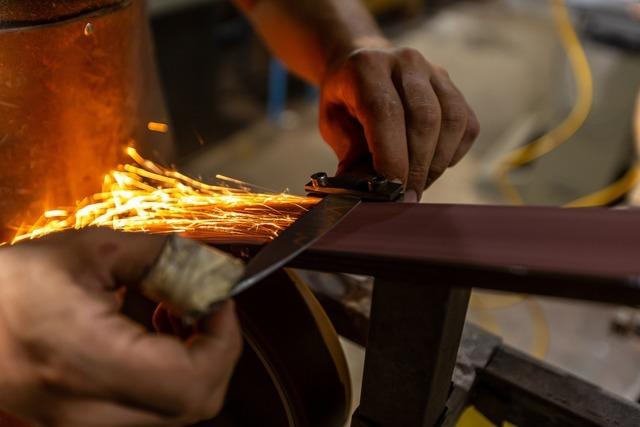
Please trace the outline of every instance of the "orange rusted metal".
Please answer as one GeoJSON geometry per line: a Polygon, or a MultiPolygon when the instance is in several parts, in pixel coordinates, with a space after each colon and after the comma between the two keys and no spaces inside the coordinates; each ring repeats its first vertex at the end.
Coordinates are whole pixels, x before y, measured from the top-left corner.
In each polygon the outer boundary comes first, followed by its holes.
{"type": "Polygon", "coordinates": [[[19,0],[0,0],[0,237],[8,238],[20,224],[34,222],[45,210],[58,206],[74,205],[75,201],[101,190],[104,175],[123,161],[125,147],[133,141],[138,149],[148,157],[165,160],[170,153],[170,133],[151,132],[146,128],[149,121],[168,123],[161,95],[154,64],[144,2],[140,0],[128,1],[85,0],[65,2],[43,2],[19,0]]]}
{"type": "Polygon", "coordinates": [[[53,2],[49,2],[38,0],[0,0],[0,26],[5,27],[24,27],[30,25],[48,24],[70,19],[74,17],[85,16],[91,14],[104,14],[112,9],[127,7],[133,0],[66,0],[53,2]]]}

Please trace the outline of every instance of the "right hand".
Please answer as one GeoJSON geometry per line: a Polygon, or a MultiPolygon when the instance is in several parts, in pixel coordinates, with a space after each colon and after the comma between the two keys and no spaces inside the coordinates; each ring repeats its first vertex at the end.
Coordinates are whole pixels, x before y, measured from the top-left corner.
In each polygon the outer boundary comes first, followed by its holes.
{"type": "Polygon", "coordinates": [[[327,74],[323,77],[319,125],[323,137],[335,151],[339,159],[338,173],[343,173],[365,158],[372,157],[374,171],[391,180],[395,179],[405,184],[404,202],[419,202],[423,192],[449,168],[458,163],[471,148],[480,131],[478,119],[460,91],[443,68],[430,62],[420,53],[413,49],[391,47],[382,40],[375,40],[371,47],[344,52],[337,51],[327,74]]]}
{"type": "Polygon", "coordinates": [[[242,339],[232,301],[206,321],[206,332],[195,333],[185,341],[166,335],[152,334],[119,313],[120,299],[116,291],[119,284],[136,282],[160,250],[163,238],[119,233],[105,229],[62,233],[39,240],[0,249],[0,395],[0,409],[36,425],[55,426],[150,426],[180,426],[213,417],[221,410],[229,381],[242,347],[242,339]]]}

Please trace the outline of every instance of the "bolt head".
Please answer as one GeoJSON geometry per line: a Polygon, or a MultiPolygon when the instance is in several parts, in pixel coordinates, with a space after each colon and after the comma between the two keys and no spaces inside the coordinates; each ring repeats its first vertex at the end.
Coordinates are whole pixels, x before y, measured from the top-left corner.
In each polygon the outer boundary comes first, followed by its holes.
{"type": "Polygon", "coordinates": [[[323,172],[318,172],[311,175],[311,181],[312,185],[314,188],[325,187],[328,185],[328,177],[327,173],[323,172]]]}

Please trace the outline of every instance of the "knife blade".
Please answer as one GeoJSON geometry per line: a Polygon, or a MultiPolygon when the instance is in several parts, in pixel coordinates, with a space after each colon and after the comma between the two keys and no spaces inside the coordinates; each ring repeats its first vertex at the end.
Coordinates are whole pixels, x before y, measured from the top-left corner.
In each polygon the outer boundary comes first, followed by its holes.
{"type": "Polygon", "coordinates": [[[231,297],[245,290],[269,275],[276,270],[282,267],[310,246],[335,226],[350,212],[361,203],[361,198],[347,195],[328,195],[321,202],[306,213],[292,225],[281,233],[275,240],[268,244],[247,264],[244,274],[231,290],[231,297]]]}

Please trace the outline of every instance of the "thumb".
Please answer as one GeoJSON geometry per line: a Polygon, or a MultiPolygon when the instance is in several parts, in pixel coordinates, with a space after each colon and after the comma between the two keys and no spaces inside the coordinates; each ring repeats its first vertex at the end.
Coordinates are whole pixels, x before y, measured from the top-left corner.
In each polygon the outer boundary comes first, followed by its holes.
{"type": "Polygon", "coordinates": [[[332,148],[339,160],[337,175],[341,175],[350,172],[355,164],[370,155],[363,128],[357,120],[349,114],[345,107],[332,105],[321,108],[319,125],[321,133],[324,139],[332,148]]]}
{"type": "Polygon", "coordinates": [[[19,251],[22,248],[28,248],[38,254],[40,262],[49,263],[89,280],[84,282],[94,283],[107,290],[116,290],[119,286],[137,284],[153,264],[161,252],[167,240],[166,236],[121,232],[103,228],[88,228],[80,230],[74,230],[51,234],[42,238],[20,243],[14,247],[19,251]]]}
{"type": "Polygon", "coordinates": [[[168,238],[167,236],[138,233],[121,232],[102,228],[97,228],[78,231],[77,236],[80,249],[85,256],[89,256],[92,261],[92,267],[100,274],[104,275],[104,279],[117,285],[137,286],[159,256],[168,238]]]}
{"type": "Polygon", "coordinates": [[[208,312],[211,305],[228,298],[232,287],[243,273],[244,267],[241,261],[223,252],[176,235],[166,236],[150,235],[138,233],[123,233],[105,229],[101,230],[87,230],[82,236],[88,251],[93,251],[94,267],[107,283],[136,287],[147,297],[156,302],[162,302],[176,314],[195,317],[208,312]]]}

